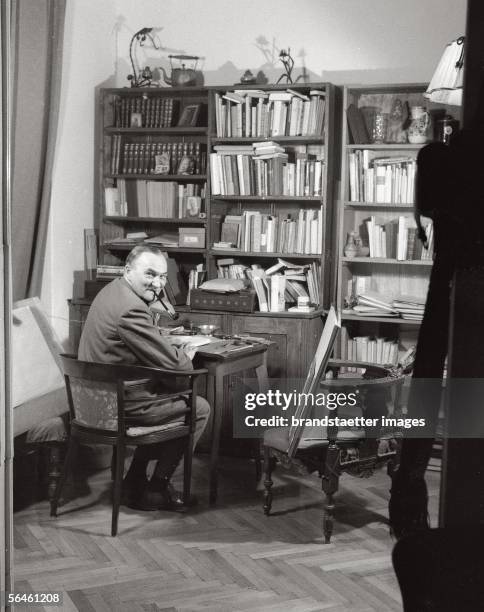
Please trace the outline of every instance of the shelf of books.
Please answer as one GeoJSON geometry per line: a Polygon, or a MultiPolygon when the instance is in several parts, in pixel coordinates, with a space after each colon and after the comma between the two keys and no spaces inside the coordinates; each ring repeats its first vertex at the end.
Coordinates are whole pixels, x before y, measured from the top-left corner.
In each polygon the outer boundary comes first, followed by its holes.
{"type": "Polygon", "coordinates": [[[155,244],[166,252],[169,262],[170,281],[166,287],[174,304],[185,305],[188,297],[188,282],[195,286],[205,278],[207,267],[207,231],[209,215],[209,201],[207,197],[208,105],[208,93],[206,88],[162,88],[137,89],[101,89],[100,100],[101,124],[100,128],[101,158],[99,173],[99,250],[97,279],[107,280],[122,273],[126,253],[136,244],[145,243],[155,244]]]}
{"type": "Polygon", "coordinates": [[[341,203],[337,213],[338,239],[338,269],[337,302],[342,312],[343,325],[339,346],[339,356],[344,359],[357,359],[379,363],[398,363],[404,353],[416,343],[419,325],[422,319],[433,254],[433,231],[431,219],[423,219],[428,247],[424,248],[418,237],[413,213],[417,154],[421,147],[435,139],[439,119],[445,114],[445,108],[431,108],[424,96],[426,85],[400,85],[344,87],[343,96],[343,117],[341,203]]]}
{"type": "Polygon", "coordinates": [[[212,276],[247,279],[256,292],[259,311],[287,315],[318,311],[329,302],[329,272],[327,262],[330,245],[332,202],[332,187],[334,88],[328,84],[312,84],[253,88],[241,86],[211,88],[210,139],[210,179],[211,221],[209,231],[209,269],[212,276]],[[298,302],[298,297],[307,298],[298,302]]]}

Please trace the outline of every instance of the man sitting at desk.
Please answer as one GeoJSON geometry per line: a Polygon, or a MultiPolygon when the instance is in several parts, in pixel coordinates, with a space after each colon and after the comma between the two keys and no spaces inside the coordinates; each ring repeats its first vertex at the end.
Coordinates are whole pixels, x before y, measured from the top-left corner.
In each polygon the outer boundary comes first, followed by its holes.
{"type": "MultiPolygon", "coordinates": [[[[80,340],[78,358],[83,361],[189,370],[193,369],[191,359],[196,349],[186,351],[168,344],[154,323],[149,304],[155,301],[167,281],[167,263],[161,251],[151,246],[138,245],[127,256],[124,277],[114,280],[101,290],[92,303],[80,340]]],[[[161,443],[137,447],[130,467],[123,484],[123,496],[128,506],[144,510],[184,510],[182,496],[172,489],[169,481],[183,455],[183,440],[175,439],[161,443]],[[147,463],[152,459],[159,459],[152,477],[148,483],[146,476],[147,463]]],[[[140,400],[131,404],[127,416],[127,424],[141,426],[156,425],[176,421],[183,422],[187,407],[184,400],[157,402],[155,397],[161,390],[134,385],[128,397],[140,400]]],[[[211,408],[205,399],[197,397],[194,439],[196,444],[206,425],[211,408]]]]}

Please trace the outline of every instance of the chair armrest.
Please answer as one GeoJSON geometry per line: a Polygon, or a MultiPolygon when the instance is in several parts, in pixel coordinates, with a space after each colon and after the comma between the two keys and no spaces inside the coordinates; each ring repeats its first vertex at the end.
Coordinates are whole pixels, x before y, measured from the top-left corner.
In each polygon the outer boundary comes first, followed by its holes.
{"type": "Polygon", "coordinates": [[[63,365],[64,373],[70,375],[79,376],[79,366],[89,371],[91,377],[96,377],[95,370],[98,369],[100,374],[105,380],[107,375],[114,381],[120,379],[127,381],[148,379],[157,380],[167,376],[193,378],[202,375],[207,374],[208,370],[204,368],[200,368],[193,370],[176,370],[137,365],[108,364],[104,363],[89,362],[85,362],[78,360],[76,355],[70,354],[60,354],[63,359],[63,365]],[[69,360],[73,360],[75,371],[71,369],[69,360]]]}

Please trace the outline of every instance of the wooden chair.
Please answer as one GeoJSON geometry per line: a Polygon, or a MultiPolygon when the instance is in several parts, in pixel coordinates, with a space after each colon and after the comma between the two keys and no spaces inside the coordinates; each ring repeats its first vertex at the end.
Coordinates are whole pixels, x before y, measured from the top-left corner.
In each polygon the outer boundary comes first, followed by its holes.
{"type": "MultiPolygon", "coordinates": [[[[15,438],[15,463],[21,467],[26,457],[34,450],[37,458],[36,469],[47,478],[40,478],[38,493],[43,495],[47,492],[49,501],[53,498],[60,474],[68,433],[68,403],[59,355],[63,349],[38,298],[30,298],[14,303],[12,318],[12,385],[13,431],[15,438]]],[[[35,499],[30,487],[26,487],[20,479],[16,479],[14,503],[18,494],[25,499],[35,499]]]]}
{"type": "Polygon", "coordinates": [[[193,441],[196,413],[196,393],[199,376],[207,374],[205,369],[187,371],[135,366],[114,365],[79,361],[74,355],[61,354],[61,359],[71,416],[69,443],[63,470],[54,498],[51,503],[51,516],[56,516],[58,503],[64,482],[75,454],[77,443],[112,445],[113,449],[113,499],[111,535],[116,536],[122,485],[126,446],[136,446],[157,443],[177,438],[187,438],[184,456],[184,478],[183,491],[184,499],[188,499],[190,494],[193,441]],[[167,400],[186,399],[188,406],[183,424],[175,423],[167,423],[162,425],[127,428],[125,420],[126,394],[126,383],[130,381],[151,381],[159,383],[173,377],[190,380],[189,389],[183,392],[169,393],[158,396],[160,401],[167,400]]]}
{"type": "MultiPolygon", "coordinates": [[[[326,496],[323,514],[323,529],[325,543],[329,543],[333,531],[334,495],[338,491],[339,476],[344,472],[365,477],[370,476],[379,464],[388,463],[390,475],[397,468],[399,445],[399,432],[382,430],[379,438],[363,428],[356,430],[340,430],[336,427],[305,428],[303,424],[291,427],[270,429],[265,432],[263,441],[265,478],[264,513],[269,516],[272,506],[272,474],[277,461],[285,468],[295,467],[302,474],[317,472],[322,479],[322,489],[326,496]]],[[[374,417],[375,411],[387,415],[387,403],[391,397],[391,389],[395,387],[393,400],[398,404],[398,395],[403,382],[403,375],[398,371],[373,364],[333,360],[329,358],[339,326],[337,319],[330,311],[325,328],[302,393],[312,394],[330,392],[345,393],[356,392],[360,399],[357,416],[374,417]],[[363,369],[364,374],[352,374],[350,379],[338,379],[338,371],[343,366],[363,369]],[[332,378],[321,380],[327,370],[331,372],[332,378]]],[[[308,401],[296,407],[295,417],[302,419],[311,418],[312,407],[308,401]]],[[[330,417],[338,416],[338,410],[331,411],[330,417]]]]}

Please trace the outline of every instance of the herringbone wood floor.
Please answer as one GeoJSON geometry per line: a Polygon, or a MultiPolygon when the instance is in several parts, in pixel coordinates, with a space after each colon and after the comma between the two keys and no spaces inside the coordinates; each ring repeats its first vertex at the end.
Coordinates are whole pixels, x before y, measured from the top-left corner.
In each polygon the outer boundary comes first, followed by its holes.
{"type": "MultiPolygon", "coordinates": [[[[401,598],[391,564],[392,541],[386,524],[389,481],[384,470],[365,480],[343,475],[337,501],[335,530],[331,544],[323,545],[321,538],[321,503],[320,480],[315,476],[304,478],[277,468],[274,490],[273,517],[264,517],[261,506],[261,485],[255,488],[254,465],[245,459],[222,458],[219,501],[213,509],[207,503],[207,456],[195,456],[194,491],[200,498],[199,506],[185,516],[164,512],[139,512],[121,507],[118,537],[110,538],[110,479],[108,469],[89,476],[90,493],[73,500],[61,508],[59,518],[50,518],[46,501],[15,513],[16,591],[62,590],[64,598],[62,610],[135,612],[168,611],[298,611],[360,612],[401,610],[401,598]]],[[[439,475],[434,472],[428,474],[432,516],[435,525],[439,475]]]]}

